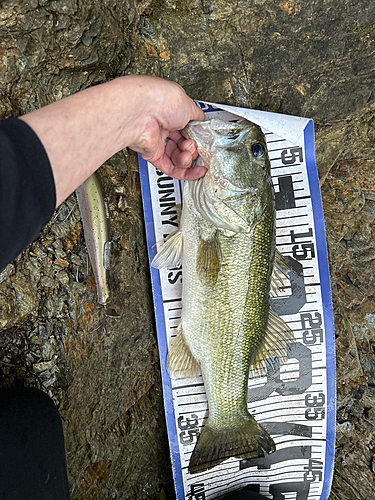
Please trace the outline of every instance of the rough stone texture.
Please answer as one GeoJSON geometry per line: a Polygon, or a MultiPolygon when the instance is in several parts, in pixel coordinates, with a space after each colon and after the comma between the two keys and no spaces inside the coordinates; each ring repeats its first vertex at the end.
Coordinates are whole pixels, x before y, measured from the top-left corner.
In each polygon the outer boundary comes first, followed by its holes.
{"type": "Polygon", "coordinates": [[[58,405],[64,422],[69,479],[73,499],[134,498],[163,498],[172,483],[163,409],[157,347],[154,330],[153,311],[143,225],[139,178],[135,154],[126,160],[121,152],[111,159],[100,171],[109,196],[113,247],[111,283],[114,305],[121,314],[120,320],[108,319],[104,329],[102,325],[103,316],[97,306],[95,284],[91,271],[86,282],[76,282],[77,273],[83,280],[86,270],[86,255],[78,207],[64,220],[74,204],[73,196],[67,200],[56,220],[47,225],[40,236],[13,265],[15,269],[0,285],[3,312],[9,296],[16,297],[8,315],[8,327],[0,335],[1,365],[4,385],[24,384],[37,386],[48,392],[58,405]],[[25,293],[35,298],[23,304],[25,293]]]}
{"type": "MultiPolygon", "coordinates": [[[[86,274],[86,254],[78,208],[64,221],[74,204],[74,195],[64,203],[56,221],[46,226],[41,235],[18,259],[4,270],[0,277],[0,365],[2,385],[35,385],[49,393],[58,404],[64,423],[69,477],[72,499],[137,498],[159,499],[174,496],[162,403],[161,386],[143,222],[139,178],[136,154],[119,153],[100,170],[109,200],[113,243],[111,284],[115,306],[121,313],[121,320],[107,320],[106,329],[91,331],[101,325],[103,319],[97,306],[95,284],[90,269],[87,281],[80,283],[75,280],[77,274],[83,279],[86,274]]],[[[0,12],[0,117],[18,115],[47,104],[95,83],[103,82],[122,72],[132,57],[134,49],[130,40],[132,31],[148,1],[85,1],[69,0],[39,1],[21,1],[2,2],[0,12]]]]}
{"type": "MultiPolygon", "coordinates": [[[[229,2],[222,0],[88,0],[5,0],[0,7],[0,118],[21,114],[92,85],[126,73],[149,73],[176,80],[194,98],[310,117],[315,119],[317,163],[321,182],[330,260],[337,344],[338,411],[336,464],[331,500],[374,499],[375,346],[375,249],[374,106],[375,56],[375,4],[361,0],[236,0],[229,2]]],[[[114,247],[111,278],[114,302],[121,315],[121,320],[108,320],[106,327],[91,331],[101,324],[91,269],[86,282],[76,282],[77,267],[81,281],[86,273],[86,255],[78,208],[64,221],[74,202],[73,196],[65,202],[57,220],[48,224],[36,242],[0,274],[0,366],[3,385],[37,385],[54,397],[64,420],[69,477],[73,499],[174,499],[162,405],[161,388],[136,157],[118,153],[100,171],[109,199],[114,247]]]]}
{"type": "Polygon", "coordinates": [[[340,499],[360,498],[369,499],[375,498],[374,461],[375,373],[374,328],[375,324],[374,269],[375,246],[374,241],[375,206],[375,185],[374,166],[375,162],[374,139],[375,107],[374,102],[344,121],[340,121],[328,130],[323,130],[318,134],[316,145],[331,266],[331,278],[336,328],[337,372],[337,432],[335,472],[332,491],[340,499]]]}

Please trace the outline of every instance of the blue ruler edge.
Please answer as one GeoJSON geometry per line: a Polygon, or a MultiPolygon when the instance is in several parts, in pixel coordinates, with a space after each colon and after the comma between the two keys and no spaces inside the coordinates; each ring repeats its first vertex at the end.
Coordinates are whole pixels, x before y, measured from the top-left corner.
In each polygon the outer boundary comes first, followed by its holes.
{"type": "MultiPolygon", "coordinates": [[[[166,356],[159,355],[160,359],[166,422],[169,442],[173,476],[178,500],[184,499],[184,492],[183,481],[175,416],[171,380],[166,368],[166,356]]],[[[148,172],[147,162],[138,154],[143,203],[149,261],[151,262],[155,254],[154,247],[156,243],[155,236],[153,214],[151,200],[151,193],[148,172]]],[[[159,270],[150,267],[155,315],[159,350],[159,354],[168,352],[168,347],[162,294],[159,270]]]]}
{"type": "Polygon", "coordinates": [[[330,493],[333,475],[334,466],[335,444],[336,414],[336,372],[335,349],[334,324],[330,280],[330,274],[328,260],[326,236],[324,218],[320,188],[315,156],[315,150],[314,127],[313,120],[310,120],[306,126],[304,132],[306,165],[310,189],[315,227],[318,260],[325,329],[326,357],[327,367],[326,371],[327,389],[327,416],[326,449],[325,466],[323,486],[321,496],[321,500],[327,500],[330,493]]]}

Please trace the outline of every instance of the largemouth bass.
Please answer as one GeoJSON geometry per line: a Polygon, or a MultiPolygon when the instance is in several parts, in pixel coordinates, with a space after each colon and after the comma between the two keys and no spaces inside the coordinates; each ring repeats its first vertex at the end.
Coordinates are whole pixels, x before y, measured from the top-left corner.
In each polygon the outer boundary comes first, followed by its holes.
{"type": "MultiPolygon", "coordinates": [[[[292,340],[292,332],[269,306],[269,295],[272,284],[276,251],[275,240],[275,203],[268,156],[264,135],[259,127],[243,119],[233,122],[214,119],[206,122],[192,122],[183,130],[183,136],[196,140],[199,154],[208,170],[204,178],[184,183],[183,206],[179,231],[167,240],[152,262],[153,267],[174,267],[181,261],[183,270],[182,317],[177,336],[169,347],[168,362],[172,375],[191,376],[202,372],[208,402],[209,414],[192,454],[188,468],[191,473],[203,472],[231,457],[247,459],[275,451],[275,443],[268,433],[260,426],[249,412],[247,406],[248,377],[251,367],[265,369],[265,357],[275,356],[284,359],[288,342],[292,340]]],[[[282,269],[281,258],[279,253],[276,258],[278,268],[282,269]]]]}
{"type": "Polygon", "coordinates": [[[111,242],[110,237],[109,214],[108,208],[99,177],[97,173],[93,173],[89,178],[76,189],[76,194],[82,219],[85,240],[87,249],[94,274],[96,284],[98,300],[99,304],[103,306],[106,316],[113,317],[119,317],[119,315],[113,308],[109,307],[110,299],[110,290],[108,284],[108,271],[110,267],[111,242]]]}

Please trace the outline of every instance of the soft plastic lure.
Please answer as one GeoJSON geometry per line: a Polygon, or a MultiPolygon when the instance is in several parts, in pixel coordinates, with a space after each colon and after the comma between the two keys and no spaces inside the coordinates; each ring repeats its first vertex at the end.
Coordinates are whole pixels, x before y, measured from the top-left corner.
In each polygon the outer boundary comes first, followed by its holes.
{"type": "Polygon", "coordinates": [[[103,307],[106,316],[113,317],[119,317],[119,315],[113,308],[109,307],[110,299],[110,290],[108,284],[108,271],[110,267],[111,244],[110,235],[109,214],[107,201],[103,193],[103,189],[98,174],[94,173],[83,183],[76,190],[76,194],[82,219],[86,245],[93,270],[96,284],[98,301],[103,307]]]}

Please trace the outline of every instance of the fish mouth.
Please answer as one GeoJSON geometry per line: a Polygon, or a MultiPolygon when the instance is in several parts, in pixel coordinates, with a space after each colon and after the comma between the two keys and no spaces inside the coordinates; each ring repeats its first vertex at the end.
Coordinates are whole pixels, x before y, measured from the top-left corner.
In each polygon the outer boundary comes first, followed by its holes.
{"type": "Polygon", "coordinates": [[[206,122],[202,121],[190,121],[186,126],[180,133],[187,139],[192,139],[198,144],[198,148],[203,146],[204,144],[211,145],[214,139],[211,129],[211,122],[209,121],[206,122]]]}
{"type": "Polygon", "coordinates": [[[195,160],[193,160],[189,167],[190,168],[192,168],[198,166],[203,166],[207,168],[208,168],[203,158],[199,155],[198,156],[195,160]]]}
{"type": "Polygon", "coordinates": [[[190,121],[181,132],[186,139],[192,139],[197,143],[198,151],[202,156],[207,157],[213,147],[221,147],[223,148],[232,147],[242,142],[250,129],[256,126],[251,122],[245,119],[232,120],[229,122],[216,117],[211,120],[203,121],[190,121]]]}
{"type": "Polygon", "coordinates": [[[197,145],[199,157],[193,162],[191,166],[204,166],[208,169],[210,163],[209,158],[210,154],[209,153],[212,145],[214,141],[214,137],[211,130],[211,126],[210,121],[205,122],[203,121],[192,121],[187,124],[185,128],[181,130],[181,133],[185,139],[190,139],[194,140],[197,145]]]}
{"type": "Polygon", "coordinates": [[[197,166],[203,166],[209,169],[209,161],[207,155],[208,149],[203,145],[207,144],[210,145],[213,141],[213,136],[209,130],[205,131],[204,124],[207,122],[194,121],[190,121],[185,128],[181,130],[181,133],[185,139],[192,139],[197,145],[198,152],[198,156],[192,163],[189,168],[197,166]]]}

